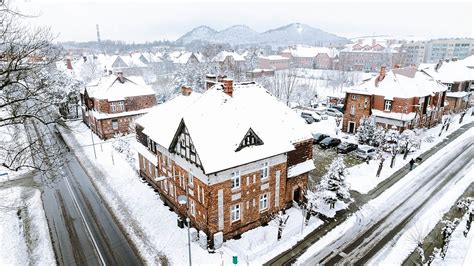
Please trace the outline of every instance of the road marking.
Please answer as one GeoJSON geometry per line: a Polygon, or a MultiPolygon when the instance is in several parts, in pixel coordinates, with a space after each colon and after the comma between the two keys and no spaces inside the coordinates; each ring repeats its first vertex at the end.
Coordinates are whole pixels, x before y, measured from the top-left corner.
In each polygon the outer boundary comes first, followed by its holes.
{"type": "MultiPolygon", "coordinates": [[[[64,175],[64,179],[66,184],[66,186],[70,193],[72,197],[73,202],[75,206],[79,212],[82,221],[85,226],[90,239],[92,240],[94,248],[96,249],[97,254],[98,254],[102,264],[103,265],[105,266],[106,264],[101,252],[100,251],[95,239],[93,236],[88,224],[82,211],[82,210],[79,205],[78,202],[67,177],[67,175],[64,175]]],[[[70,168],[68,163],[66,163],[66,165],[68,169],[72,176],[72,172],[70,168]]]]}

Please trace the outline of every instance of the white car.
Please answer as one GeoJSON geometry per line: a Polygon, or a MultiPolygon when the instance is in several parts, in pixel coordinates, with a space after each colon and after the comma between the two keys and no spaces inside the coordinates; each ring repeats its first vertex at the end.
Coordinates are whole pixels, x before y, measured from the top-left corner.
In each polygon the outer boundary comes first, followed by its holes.
{"type": "Polygon", "coordinates": [[[338,117],[342,117],[343,115],[343,113],[338,110],[334,108],[327,108],[326,110],[326,114],[332,116],[338,117]]]}
{"type": "Polygon", "coordinates": [[[377,150],[375,147],[364,145],[360,145],[355,152],[356,156],[363,159],[367,159],[367,158],[371,159],[375,158],[376,152],[377,154],[377,150]]]}

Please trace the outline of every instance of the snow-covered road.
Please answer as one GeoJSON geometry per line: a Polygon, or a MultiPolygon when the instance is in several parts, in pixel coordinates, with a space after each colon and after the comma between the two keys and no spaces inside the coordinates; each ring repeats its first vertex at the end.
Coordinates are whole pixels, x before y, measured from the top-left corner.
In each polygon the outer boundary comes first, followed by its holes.
{"type": "Polygon", "coordinates": [[[472,164],[472,155],[474,151],[473,142],[474,144],[473,129],[471,129],[428,160],[420,167],[415,169],[398,184],[365,206],[353,216],[340,226],[332,231],[312,247],[297,261],[303,264],[313,265],[319,262],[331,264],[338,262],[347,262],[352,263],[365,261],[394,236],[417,212],[425,204],[429,204],[429,200],[445,193],[444,189],[449,189],[449,186],[465,176],[465,172],[472,164]]]}

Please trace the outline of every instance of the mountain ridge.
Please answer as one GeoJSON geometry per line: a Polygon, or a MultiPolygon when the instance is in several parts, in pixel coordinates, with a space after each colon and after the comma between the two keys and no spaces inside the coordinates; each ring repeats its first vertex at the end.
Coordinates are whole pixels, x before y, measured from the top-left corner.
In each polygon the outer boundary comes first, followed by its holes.
{"type": "Polygon", "coordinates": [[[315,45],[316,44],[322,45],[333,44],[345,44],[350,41],[346,38],[342,37],[302,23],[290,23],[290,24],[267,30],[261,33],[257,32],[248,26],[243,24],[233,25],[222,30],[218,31],[206,25],[199,26],[181,36],[175,41],[184,44],[188,44],[195,41],[214,43],[227,43],[240,45],[251,44],[280,45],[303,44],[315,45]]]}

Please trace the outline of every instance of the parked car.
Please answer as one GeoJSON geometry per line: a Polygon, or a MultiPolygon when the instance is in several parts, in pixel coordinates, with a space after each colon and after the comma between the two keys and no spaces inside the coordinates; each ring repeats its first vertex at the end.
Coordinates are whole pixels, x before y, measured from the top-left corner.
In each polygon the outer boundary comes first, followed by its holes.
{"type": "Polygon", "coordinates": [[[338,117],[342,117],[343,115],[343,113],[338,110],[334,108],[327,108],[326,110],[326,114],[332,116],[338,117]]]}
{"type": "Polygon", "coordinates": [[[366,158],[372,159],[374,158],[377,152],[376,148],[371,146],[363,145],[362,145],[358,147],[355,153],[357,157],[364,159],[368,159],[366,158]]]}
{"type": "Polygon", "coordinates": [[[324,139],[329,137],[330,136],[325,134],[319,133],[315,133],[311,134],[313,135],[313,144],[316,144],[320,142],[324,139]]]}
{"type": "Polygon", "coordinates": [[[342,114],[344,111],[344,106],[339,104],[333,107],[331,107],[341,112],[342,114]]]}
{"type": "Polygon", "coordinates": [[[331,147],[335,147],[339,145],[341,143],[341,139],[329,137],[324,139],[320,142],[319,141],[319,146],[323,149],[327,149],[331,147]]]}
{"type": "Polygon", "coordinates": [[[316,113],[320,116],[322,120],[327,120],[328,118],[328,117],[324,110],[322,111],[316,110],[315,113],[316,113]]]}
{"type": "Polygon", "coordinates": [[[302,116],[302,117],[306,122],[307,124],[311,124],[316,121],[310,116],[302,116]]]}
{"type": "Polygon", "coordinates": [[[358,145],[353,143],[345,142],[343,142],[337,146],[337,152],[339,153],[346,154],[357,149],[358,147],[358,145]]]}
{"type": "Polygon", "coordinates": [[[321,121],[321,117],[320,119],[319,115],[315,114],[313,114],[306,112],[301,112],[301,117],[305,118],[308,117],[312,118],[315,121],[313,122],[317,122],[321,121]]]}

